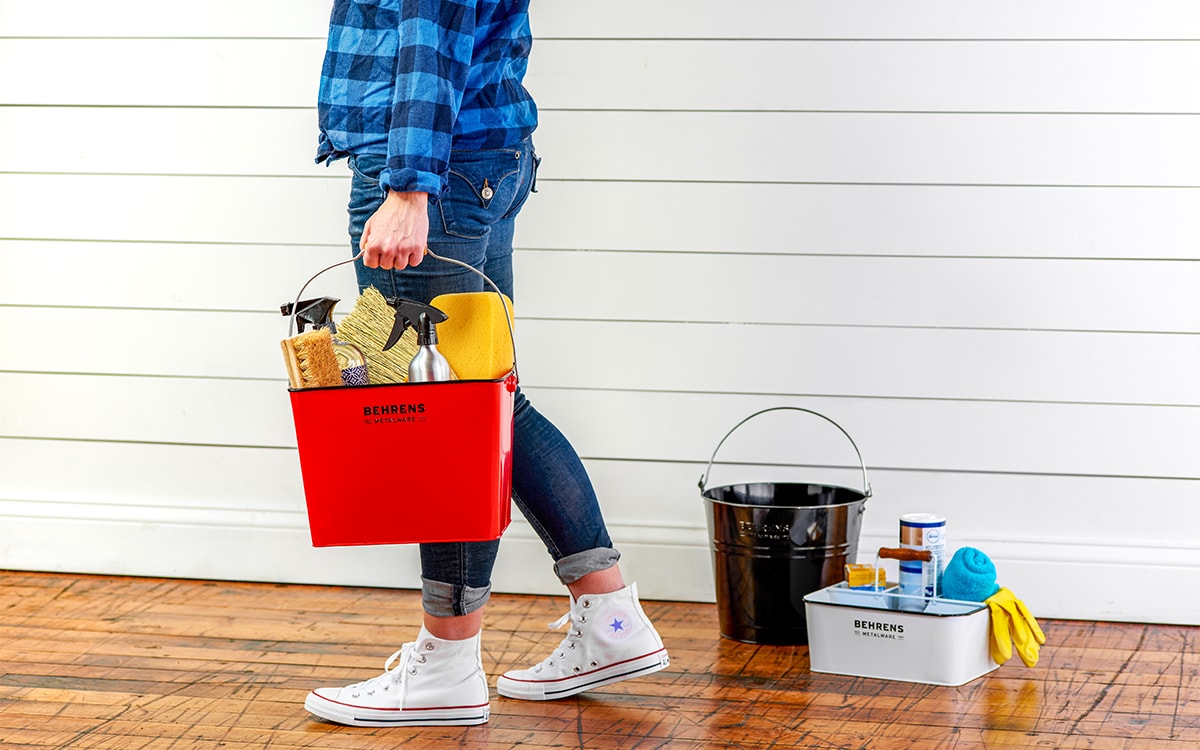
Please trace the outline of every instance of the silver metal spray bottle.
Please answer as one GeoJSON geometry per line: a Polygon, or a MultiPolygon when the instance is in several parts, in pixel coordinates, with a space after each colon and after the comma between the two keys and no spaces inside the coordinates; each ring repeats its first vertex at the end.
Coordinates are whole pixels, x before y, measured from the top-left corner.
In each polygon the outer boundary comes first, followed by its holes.
{"type": "Polygon", "coordinates": [[[435,325],[427,313],[422,312],[419,316],[417,328],[418,334],[418,351],[411,361],[408,368],[408,382],[427,382],[457,380],[457,376],[437,347],[438,340],[435,325]]]}

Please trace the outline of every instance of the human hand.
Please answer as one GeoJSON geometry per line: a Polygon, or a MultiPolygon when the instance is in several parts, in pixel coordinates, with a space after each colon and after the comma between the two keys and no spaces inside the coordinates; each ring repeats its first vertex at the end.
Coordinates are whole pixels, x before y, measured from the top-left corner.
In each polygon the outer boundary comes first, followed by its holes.
{"type": "Polygon", "coordinates": [[[383,203],[366,223],[360,241],[360,248],[363,252],[363,262],[367,267],[398,270],[420,264],[426,250],[429,230],[427,207],[428,195],[422,192],[405,192],[389,191],[383,203]]]}
{"type": "Polygon", "coordinates": [[[1037,622],[1024,603],[1020,600],[1008,589],[1001,587],[998,592],[986,600],[991,616],[990,652],[993,660],[998,664],[1003,664],[1011,657],[1014,643],[1019,655],[1027,667],[1034,667],[1038,661],[1040,645],[1045,644],[1045,636],[1037,622]]]}

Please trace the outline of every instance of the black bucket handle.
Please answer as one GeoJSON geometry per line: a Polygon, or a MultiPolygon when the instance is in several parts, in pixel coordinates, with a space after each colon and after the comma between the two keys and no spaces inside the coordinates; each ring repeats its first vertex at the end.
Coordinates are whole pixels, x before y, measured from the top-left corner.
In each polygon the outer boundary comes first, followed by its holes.
{"type": "Polygon", "coordinates": [[[848,432],[832,419],[818,412],[806,408],[789,406],[779,406],[761,410],[746,417],[729,430],[716,446],[709,461],[706,469],[699,481],[699,487],[702,493],[706,491],[709,475],[717,454],[724,443],[735,431],[747,422],[758,416],[769,412],[785,410],[807,413],[818,417],[828,422],[838,429],[847,439],[853,447],[858,458],[861,469],[864,489],[864,500],[872,496],[872,490],[868,480],[866,467],[860,450],[848,432]]]}

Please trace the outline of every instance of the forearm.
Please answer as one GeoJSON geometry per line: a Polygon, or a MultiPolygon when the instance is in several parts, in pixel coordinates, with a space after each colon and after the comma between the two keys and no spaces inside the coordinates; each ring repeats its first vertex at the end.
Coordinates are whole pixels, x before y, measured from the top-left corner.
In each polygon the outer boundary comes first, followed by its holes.
{"type": "Polygon", "coordinates": [[[389,191],[383,203],[365,224],[360,243],[364,264],[371,268],[398,269],[418,265],[423,257],[428,237],[428,194],[423,192],[411,192],[389,191]]]}

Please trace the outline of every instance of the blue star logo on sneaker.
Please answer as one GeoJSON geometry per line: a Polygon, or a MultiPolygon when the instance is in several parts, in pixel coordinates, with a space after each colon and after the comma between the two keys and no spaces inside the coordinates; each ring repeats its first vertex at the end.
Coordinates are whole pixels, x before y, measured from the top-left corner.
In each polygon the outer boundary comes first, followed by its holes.
{"type": "Polygon", "coordinates": [[[496,690],[501,696],[527,700],[555,700],[632,678],[657,672],[669,666],[670,660],[660,637],[639,604],[635,583],[618,591],[572,599],[569,611],[550,627],[558,629],[570,622],[571,626],[559,645],[548,658],[532,668],[507,671],[496,680],[496,690]]]}
{"type": "Polygon", "coordinates": [[[633,619],[625,612],[621,610],[610,610],[604,617],[602,621],[604,624],[603,632],[606,637],[611,640],[622,640],[632,634],[633,628],[633,619]]]}

